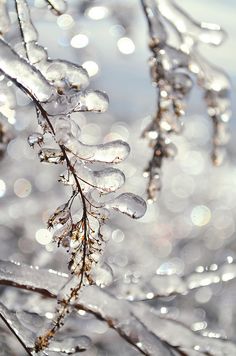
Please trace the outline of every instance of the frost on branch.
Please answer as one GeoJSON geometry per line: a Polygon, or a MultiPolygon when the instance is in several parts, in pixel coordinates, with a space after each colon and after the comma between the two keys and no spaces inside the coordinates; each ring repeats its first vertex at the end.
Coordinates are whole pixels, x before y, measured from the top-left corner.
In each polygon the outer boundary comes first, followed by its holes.
{"type": "MultiPolygon", "coordinates": [[[[142,198],[130,193],[109,197],[109,193],[114,193],[125,183],[125,177],[122,171],[111,166],[124,160],[129,155],[129,146],[121,140],[98,145],[86,145],[79,140],[80,129],[76,122],[70,119],[70,112],[103,112],[107,110],[108,104],[108,98],[106,94],[97,90],[85,89],[89,83],[87,72],[80,66],[65,61],[48,59],[47,51],[37,43],[38,37],[37,32],[32,22],[28,6],[26,0],[16,0],[16,12],[22,36],[23,47],[15,51],[4,40],[0,39],[0,70],[21,89],[27,93],[33,101],[37,110],[38,121],[42,131],[33,133],[28,138],[28,142],[31,147],[41,146],[38,155],[41,162],[63,165],[65,171],[60,175],[59,180],[63,185],[71,186],[71,194],[68,200],[57,208],[48,219],[48,228],[53,229],[53,239],[56,244],[65,248],[69,253],[68,265],[71,276],[58,295],[58,308],[55,318],[48,329],[41,335],[37,335],[34,351],[38,352],[49,347],[49,342],[64,323],[65,316],[71,312],[71,304],[76,302],[83,286],[95,284],[93,270],[98,262],[104,248],[104,241],[101,228],[109,217],[111,211],[117,211],[127,215],[132,218],[139,218],[143,216],[146,210],[146,205],[142,198]],[[51,141],[48,147],[44,144],[44,135],[51,136],[51,141]],[[96,161],[96,168],[92,165],[96,161]]],[[[64,11],[63,2],[50,1],[51,6],[58,12],[64,11]]]]}
{"type": "Polygon", "coordinates": [[[225,33],[217,24],[199,23],[194,20],[186,13],[172,0],[140,0],[147,20],[149,31],[149,45],[152,55],[149,61],[152,81],[157,89],[157,110],[150,125],[144,130],[143,137],[149,138],[149,144],[153,151],[153,155],[144,174],[149,180],[147,192],[149,201],[155,200],[161,188],[161,168],[165,158],[173,158],[177,152],[175,145],[171,142],[173,134],[181,134],[183,127],[182,118],[185,114],[186,100],[191,90],[194,78],[203,90],[208,114],[213,123],[213,140],[212,159],[214,164],[218,165],[222,162],[224,154],[224,147],[229,139],[228,126],[227,124],[230,118],[230,84],[225,72],[211,64],[199,54],[198,48],[201,43],[216,46],[220,45],[225,39],[225,33]],[[166,21],[170,23],[174,32],[178,35],[178,45],[174,47],[168,44],[169,37],[167,32],[166,21]]]}

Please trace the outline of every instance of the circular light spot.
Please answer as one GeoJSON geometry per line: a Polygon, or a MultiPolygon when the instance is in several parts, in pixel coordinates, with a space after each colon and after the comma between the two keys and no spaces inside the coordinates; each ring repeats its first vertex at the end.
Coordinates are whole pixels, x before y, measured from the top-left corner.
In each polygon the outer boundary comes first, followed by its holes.
{"type": "Polygon", "coordinates": [[[109,9],[107,7],[103,6],[95,6],[90,8],[89,8],[87,12],[87,16],[94,20],[100,20],[108,16],[109,14],[109,9]]]}
{"type": "Polygon", "coordinates": [[[134,43],[130,38],[126,37],[123,37],[119,39],[117,43],[117,46],[120,52],[124,54],[131,54],[135,51],[135,47],[134,43]]]}
{"type": "Polygon", "coordinates": [[[194,207],[191,213],[191,219],[193,224],[200,227],[208,224],[211,218],[211,213],[210,209],[207,206],[201,205],[194,207]]]}
{"type": "Polygon", "coordinates": [[[64,14],[60,16],[59,16],[57,20],[57,23],[58,25],[61,29],[66,30],[70,28],[71,28],[74,23],[73,17],[68,14],[64,14]]]}
{"type": "Polygon", "coordinates": [[[38,230],[37,231],[35,237],[36,237],[36,241],[41,244],[44,245],[46,245],[50,243],[52,239],[52,235],[50,231],[46,229],[40,229],[38,230]]]}
{"type": "Polygon", "coordinates": [[[123,241],[125,236],[122,230],[118,229],[114,230],[112,234],[112,238],[115,242],[119,243],[123,241]]]}
{"type": "Polygon", "coordinates": [[[87,61],[82,64],[82,65],[87,71],[89,76],[91,77],[97,74],[99,69],[99,68],[96,62],[92,61],[87,61]]]}
{"type": "Polygon", "coordinates": [[[5,182],[1,179],[0,180],[0,197],[3,197],[5,194],[6,190],[6,186],[5,182]]]}
{"type": "Polygon", "coordinates": [[[27,179],[21,178],[17,180],[16,180],[14,184],[14,191],[16,195],[20,198],[24,198],[28,196],[31,192],[32,188],[31,184],[27,179]]]}
{"type": "Polygon", "coordinates": [[[84,34],[78,34],[73,37],[72,36],[71,43],[70,41],[72,47],[77,48],[83,48],[87,46],[89,42],[89,41],[88,37],[84,34]]]}

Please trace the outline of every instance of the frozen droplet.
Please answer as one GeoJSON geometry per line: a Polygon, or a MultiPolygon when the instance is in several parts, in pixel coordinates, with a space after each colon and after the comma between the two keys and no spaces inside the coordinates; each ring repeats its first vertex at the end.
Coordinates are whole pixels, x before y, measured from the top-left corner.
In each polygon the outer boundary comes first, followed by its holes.
{"type": "MultiPolygon", "coordinates": [[[[64,247],[68,247],[70,243],[70,239],[72,230],[72,221],[71,219],[66,221],[65,220],[64,225],[63,225],[54,232],[53,237],[53,241],[63,245],[64,247]]],[[[70,216],[69,217],[70,219],[70,216]]]]}
{"type": "Polygon", "coordinates": [[[78,103],[76,107],[75,106],[75,111],[89,111],[100,112],[104,112],[107,110],[109,102],[108,95],[103,92],[99,91],[89,90],[80,94],[78,103]]]}
{"type": "Polygon", "coordinates": [[[136,219],[140,218],[145,214],[146,210],[146,204],[144,200],[140,197],[132,193],[123,193],[117,197],[112,201],[106,204],[106,206],[127,215],[132,218],[136,219]]]}
{"type": "Polygon", "coordinates": [[[130,151],[130,147],[125,141],[119,140],[108,142],[104,144],[96,145],[86,145],[79,141],[75,140],[71,140],[66,143],[66,147],[72,152],[77,155],[78,159],[94,162],[114,163],[118,163],[126,159],[130,151]]]}
{"type": "Polygon", "coordinates": [[[35,144],[41,145],[43,141],[43,135],[40,133],[33,133],[29,135],[28,138],[28,142],[31,147],[34,147],[35,144]]]}
{"type": "Polygon", "coordinates": [[[97,285],[102,288],[103,288],[110,285],[112,283],[113,279],[113,273],[111,267],[106,263],[98,263],[94,269],[93,270],[91,275],[96,284],[97,285]]]}
{"type": "Polygon", "coordinates": [[[114,168],[106,168],[100,171],[94,171],[93,173],[95,180],[95,186],[99,189],[100,189],[104,192],[113,192],[120,188],[124,183],[125,181],[125,177],[122,171],[119,170],[114,168]]]}
{"type": "Polygon", "coordinates": [[[87,72],[83,67],[66,61],[58,60],[54,60],[49,62],[49,64],[45,70],[44,74],[46,78],[56,86],[62,89],[65,85],[69,84],[69,86],[75,88],[79,90],[83,89],[87,87],[89,83],[89,78],[87,72]]]}

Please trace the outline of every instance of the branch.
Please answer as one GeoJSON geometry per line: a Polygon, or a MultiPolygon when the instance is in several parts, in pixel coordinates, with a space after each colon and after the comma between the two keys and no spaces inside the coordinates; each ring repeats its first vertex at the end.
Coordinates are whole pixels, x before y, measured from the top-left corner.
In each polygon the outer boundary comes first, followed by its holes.
{"type": "Polygon", "coordinates": [[[211,270],[206,268],[201,272],[193,272],[186,276],[180,276],[175,274],[169,275],[154,274],[150,276],[145,276],[145,279],[141,279],[138,284],[135,284],[132,289],[132,285],[123,285],[122,292],[123,298],[132,301],[148,301],[159,298],[180,295],[186,295],[192,290],[211,285],[230,281],[236,278],[236,263],[226,263],[216,268],[216,270],[211,270]]]}
{"type": "MultiPolygon", "coordinates": [[[[98,318],[104,321],[112,328],[123,338],[145,355],[161,356],[166,355],[172,355],[171,351],[175,351],[180,355],[188,355],[192,351],[196,350],[196,354],[212,356],[221,356],[226,355],[231,356],[236,354],[236,346],[230,341],[203,336],[192,331],[184,325],[176,321],[165,319],[159,316],[147,306],[143,303],[133,303],[126,301],[117,299],[103,290],[95,286],[88,286],[81,291],[79,302],[74,304],[75,308],[84,310],[95,315],[98,318]],[[194,349],[196,345],[199,345],[199,350],[194,349]]],[[[50,270],[46,271],[12,262],[0,261],[0,283],[39,293],[47,297],[55,298],[59,290],[68,278],[66,274],[50,270]]]]}

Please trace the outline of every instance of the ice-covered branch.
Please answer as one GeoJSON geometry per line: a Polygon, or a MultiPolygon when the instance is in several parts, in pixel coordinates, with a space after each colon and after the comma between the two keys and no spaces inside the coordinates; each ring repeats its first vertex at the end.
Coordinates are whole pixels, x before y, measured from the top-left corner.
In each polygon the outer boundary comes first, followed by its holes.
{"type": "Polygon", "coordinates": [[[177,151],[171,140],[172,133],[179,134],[183,130],[181,118],[185,113],[186,100],[192,86],[192,77],[195,77],[199,85],[203,90],[208,114],[213,123],[213,140],[212,161],[217,165],[222,162],[224,154],[224,147],[229,140],[228,123],[231,114],[230,109],[230,83],[225,72],[211,64],[199,54],[198,48],[201,43],[217,46],[225,40],[225,32],[217,25],[205,23],[199,23],[194,20],[171,0],[141,0],[141,2],[148,25],[150,41],[149,46],[152,56],[149,62],[151,71],[152,82],[157,88],[157,109],[152,122],[144,131],[143,136],[148,138],[150,146],[153,150],[153,156],[144,174],[149,180],[147,192],[150,201],[155,200],[158,192],[161,188],[161,169],[165,158],[175,156],[177,151]],[[178,45],[174,47],[168,44],[169,37],[166,28],[165,20],[171,23],[172,29],[178,36],[178,45]]]}
{"type": "MultiPolygon", "coordinates": [[[[110,198],[108,193],[114,193],[126,182],[123,172],[111,166],[124,160],[129,152],[129,146],[124,142],[119,140],[101,145],[93,146],[86,145],[79,141],[80,128],[70,117],[70,112],[103,112],[107,110],[108,104],[108,98],[105,93],[95,90],[85,90],[89,83],[88,74],[82,67],[66,61],[58,60],[49,60],[47,51],[37,43],[38,35],[33,23],[27,1],[23,0],[15,0],[17,17],[24,47],[23,57],[19,55],[5,42],[1,39],[0,46],[0,70],[20,88],[24,90],[33,100],[37,110],[39,124],[43,133],[36,132],[29,136],[28,141],[31,147],[40,145],[39,157],[42,162],[54,164],[62,164],[66,167],[66,171],[60,175],[59,181],[66,185],[71,186],[71,194],[68,200],[57,208],[48,220],[48,228],[54,229],[53,240],[60,246],[64,247],[69,253],[69,260],[68,264],[71,276],[59,293],[58,297],[59,305],[55,319],[44,335],[38,337],[35,348],[36,352],[48,347],[50,341],[63,324],[64,317],[72,310],[70,305],[77,300],[81,289],[86,285],[94,283],[93,271],[100,258],[105,244],[101,231],[101,227],[107,220],[111,211],[117,211],[136,219],[144,216],[146,205],[143,199],[131,193],[126,193],[110,198]],[[44,136],[47,132],[51,135],[51,145],[57,148],[44,147],[44,136]],[[100,199],[100,195],[107,195],[106,199],[100,199]],[[96,169],[91,165],[96,162],[96,169]],[[104,167],[103,163],[109,166],[104,167]]],[[[54,10],[63,11],[62,2],[50,2],[54,10]]]]}
{"type": "MultiPolygon", "coordinates": [[[[120,335],[141,352],[146,355],[202,355],[219,356],[226,355],[231,356],[236,352],[236,348],[235,344],[227,340],[223,340],[219,338],[209,337],[196,333],[177,321],[161,317],[143,303],[133,303],[118,299],[99,288],[95,286],[88,286],[81,291],[79,302],[73,305],[75,308],[82,309],[93,314],[106,322],[111,327],[117,331],[120,335]]],[[[40,293],[45,296],[56,297],[60,288],[64,283],[68,276],[52,270],[47,271],[36,268],[15,263],[2,261],[0,265],[0,284],[6,284],[40,293]]],[[[233,271],[225,271],[224,276],[229,275],[233,271]]],[[[234,273],[236,268],[234,265],[234,273]]]]}
{"type": "Polygon", "coordinates": [[[194,272],[186,276],[181,276],[174,274],[169,275],[161,274],[156,274],[146,277],[143,281],[142,277],[138,283],[123,285],[121,289],[122,291],[119,296],[132,301],[150,300],[161,297],[166,297],[174,295],[187,295],[191,290],[224,282],[230,281],[236,278],[236,263],[226,263],[220,266],[214,265],[214,269],[201,267],[201,272],[194,272]]]}

